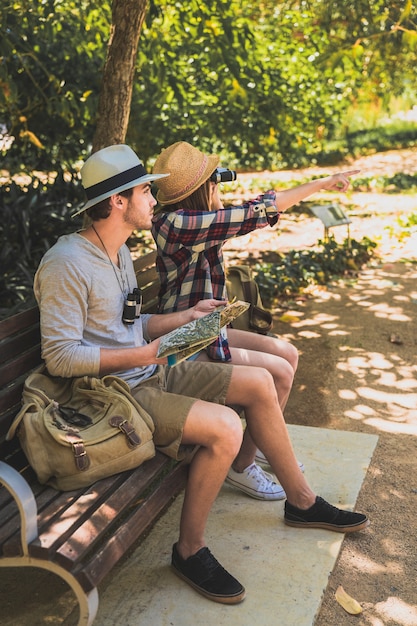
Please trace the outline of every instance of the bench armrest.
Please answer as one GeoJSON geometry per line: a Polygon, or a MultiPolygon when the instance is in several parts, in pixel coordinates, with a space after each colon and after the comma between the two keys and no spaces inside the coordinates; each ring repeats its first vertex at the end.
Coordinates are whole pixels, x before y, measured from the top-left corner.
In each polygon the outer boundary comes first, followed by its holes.
{"type": "Polygon", "coordinates": [[[23,554],[28,556],[28,544],[38,537],[37,516],[37,505],[32,491],[27,482],[15,469],[4,462],[0,460],[0,481],[12,495],[18,507],[21,519],[21,539],[23,554]]]}

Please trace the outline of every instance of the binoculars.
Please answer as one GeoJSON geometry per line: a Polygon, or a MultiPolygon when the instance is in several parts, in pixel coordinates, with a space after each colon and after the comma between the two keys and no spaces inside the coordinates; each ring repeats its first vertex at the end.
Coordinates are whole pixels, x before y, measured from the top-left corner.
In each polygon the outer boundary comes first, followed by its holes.
{"type": "Polygon", "coordinates": [[[211,181],[217,183],[226,182],[230,182],[236,180],[237,176],[236,171],[231,170],[227,168],[217,168],[213,173],[210,178],[211,181]]]}

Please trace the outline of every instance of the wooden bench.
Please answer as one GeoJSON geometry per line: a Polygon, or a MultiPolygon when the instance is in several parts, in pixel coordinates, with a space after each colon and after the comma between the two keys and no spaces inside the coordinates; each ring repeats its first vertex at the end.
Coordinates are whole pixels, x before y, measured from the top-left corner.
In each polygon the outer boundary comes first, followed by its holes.
{"type": "MultiPolygon", "coordinates": [[[[97,482],[90,487],[68,492],[59,492],[50,487],[39,484],[22,451],[17,437],[9,442],[5,442],[5,435],[20,406],[23,383],[30,371],[41,363],[40,348],[39,313],[36,307],[0,322],[0,566],[7,567],[25,566],[42,568],[57,574],[69,584],[76,596],[79,606],[79,625],[92,624],[98,608],[97,587],[112,568],[132,547],[185,486],[188,462],[176,463],[160,453],[136,469],[97,482]]],[[[144,299],[143,312],[153,312],[157,301],[158,282],[154,263],[156,253],[152,252],[134,261],[139,285],[143,289],[144,299]]]]}

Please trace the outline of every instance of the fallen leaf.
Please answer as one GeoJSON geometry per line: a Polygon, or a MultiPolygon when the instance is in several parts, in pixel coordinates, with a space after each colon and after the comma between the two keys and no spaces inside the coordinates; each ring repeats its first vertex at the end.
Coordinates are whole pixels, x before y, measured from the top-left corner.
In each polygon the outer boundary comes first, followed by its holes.
{"type": "Polygon", "coordinates": [[[299,321],[299,317],[288,314],[283,314],[279,319],[279,321],[286,323],[289,323],[299,321]]]}
{"type": "Polygon", "coordinates": [[[347,594],[343,587],[341,585],[336,589],[335,596],[337,601],[347,613],[354,615],[360,614],[362,612],[362,608],[360,604],[354,598],[347,594]]]}

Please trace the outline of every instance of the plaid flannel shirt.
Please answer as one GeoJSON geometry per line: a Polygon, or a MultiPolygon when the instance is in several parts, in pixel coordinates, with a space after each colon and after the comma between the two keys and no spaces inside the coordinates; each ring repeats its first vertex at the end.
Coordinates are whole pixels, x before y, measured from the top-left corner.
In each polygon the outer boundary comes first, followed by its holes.
{"type": "MultiPolygon", "coordinates": [[[[233,237],[243,235],[268,225],[272,226],[278,222],[279,212],[275,205],[275,192],[270,191],[240,206],[233,206],[215,211],[194,212],[181,210],[174,212],[160,212],[153,217],[152,234],[157,246],[157,257],[156,264],[161,284],[159,295],[158,312],[163,313],[183,310],[193,306],[202,299],[227,299],[224,262],[222,247],[225,241],[233,237]]],[[[231,357],[226,332],[222,332],[218,339],[207,350],[209,357],[217,360],[229,361],[231,357]]]]}

